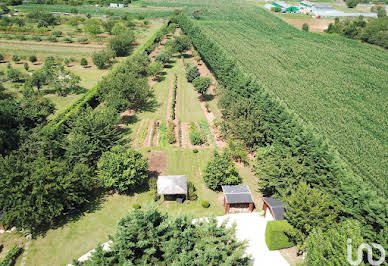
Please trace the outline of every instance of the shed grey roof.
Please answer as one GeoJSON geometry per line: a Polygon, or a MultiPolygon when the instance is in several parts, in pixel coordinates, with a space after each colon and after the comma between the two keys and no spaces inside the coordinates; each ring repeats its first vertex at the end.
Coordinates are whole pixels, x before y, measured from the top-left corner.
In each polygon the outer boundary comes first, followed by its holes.
{"type": "Polygon", "coordinates": [[[159,176],[157,182],[157,193],[163,195],[185,194],[187,194],[187,183],[186,176],[182,175],[177,175],[173,176],[159,176]]]}
{"type": "Polygon", "coordinates": [[[284,220],[285,218],[285,204],[277,199],[272,197],[263,197],[263,201],[266,202],[266,203],[272,211],[275,220],[284,220]]]}
{"type": "Polygon", "coordinates": [[[224,193],[225,197],[227,203],[252,203],[254,202],[250,191],[248,186],[246,185],[238,185],[232,186],[226,185],[221,187],[224,193]]]}

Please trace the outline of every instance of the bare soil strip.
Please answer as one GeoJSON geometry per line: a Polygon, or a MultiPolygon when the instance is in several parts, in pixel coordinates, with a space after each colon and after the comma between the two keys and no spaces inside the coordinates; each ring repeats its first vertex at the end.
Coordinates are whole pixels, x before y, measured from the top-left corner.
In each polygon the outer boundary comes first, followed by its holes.
{"type": "Polygon", "coordinates": [[[154,131],[155,130],[153,142],[153,147],[158,147],[159,139],[159,127],[161,123],[161,120],[157,120],[156,123],[155,127],[154,131]]]}
{"type": "Polygon", "coordinates": [[[158,151],[153,151],[148,154],[149,165],[149,169],[152,173],[153,172],[158,175],[164,174],[167,166],[167,154],[166,152],[158,151]]]}
{"type": "Polygon", "coordinates": [[[152,131],[153,121],[154,120],[150,120],[148,124],[148,126],[146,138],[145,138],[143,143],[143,147],[150,147],[150,140],[152,131]]]}
{"type": "Polygon", "coordinates": [[[182,141],[182,146],[183,148],[187,148],[187,147],[191,149],[193,148],[193,146],[190,141],[189,138],[189,123],[185,122],[183,122],[181,123],[182,141]]]}

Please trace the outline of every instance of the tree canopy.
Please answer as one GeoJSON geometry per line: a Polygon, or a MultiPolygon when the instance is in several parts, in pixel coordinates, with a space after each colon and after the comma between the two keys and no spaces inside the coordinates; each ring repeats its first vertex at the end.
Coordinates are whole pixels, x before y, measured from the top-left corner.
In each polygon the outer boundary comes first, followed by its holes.
{"type": "Polygon", "coordinates": [[[104,152],[98,163],[98,171],[101,181],[107,189],[113,189],[121,193],[133,192],[137,187],[145,183],[148,177],[148,160],[142,156],[142,154],[132,149],[127,149],[121,145],[119,146],[115,146],[109,151],[104,152]]]}
{"type": "Polygon", "coordinates": [[[220,190],[222,185],[236,185],[240,183],[241,179],[235,167],[234,163],[231,159],[229,153],[225,151],[224,153],[220,154],[216,151],[215,151],[212,158],[208,163],[205,169],[203,177],[205,182],[210,189],[215,190],[220,190]]]}
{"type": "Polygon", "coordinates": [[[234,227],[228,228],[223,224],[218,227],[216,219],[209,219],[209,222],[202,222],[194,223],[186,216],[173,218],[161,213],[155,209],[151,208],[146,210],[133,210],[120,220],[113,239],[113,244],[110,251],[103,251],[100,246],[96,250],[88,261],[79,264],[83,265],[198,265],[248,265],[248,258],[244,256],[245,248],[245,244],[236,240],[234,227]]]}

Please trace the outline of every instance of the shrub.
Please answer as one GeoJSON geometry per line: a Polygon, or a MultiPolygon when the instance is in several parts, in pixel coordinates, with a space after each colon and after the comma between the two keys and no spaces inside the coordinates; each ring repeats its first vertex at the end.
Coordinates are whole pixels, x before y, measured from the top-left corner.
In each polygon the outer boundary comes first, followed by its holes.
{"type": "Polygon", "coordinates": [[[134,36],[133,32],[128,31],[124,33],[122,33],[114,37],[109,40],[108,47],[114,52],[116,56],[126,56],[128,55],[131,48],[132,44],[135,40],[135,36],[134,36]]]}
{"type": "Polygon", "coordinates": [[[37,62],[37,57],[35,55],[31,55],[29,58],[29,60],[32,64],[33,63],[37,62]]]}
{"type": "Polygon", "coordinates": [[[224,150],[224,154],[219,154],[216,150],[208,163],[205,169],[204,173],[203,178],[206,184],[210,189],[215,190],[220,190],[222,185],[238,185],[241,181],[240,177],[235,167],[234,162],[230,158],[230,154],[224,150]]]}
{"type": "Polygon", "coordinates": [[[61,37],[62,36],[62,32],[60,31],[53,31],[52,35],[56,37],[61,37]]]}
{"type": "Polygon", "coordinates": [[[69,43],[73,43],[73,40],[69,37],[65,37],[63,40],[64,42],[69,43]]]}
{"type": "Polygon", "coordinates": [[[169,63],[170,57],[171,59],[172,54],[171,50],[167,49],[165,50],[155,57],[155,61],[158,61],[162,63],[162,64],[166,64],[169,63]]]}
{"type": "Polygon", "coordinates": [[[281,12],[281,8],[279,7],[273,7],[272,6],[271,11],[276,12],[281,12]]]}
{"type": "Polygon", "coordinates": [[[267,224],[265,234],[265,240],[269,250],[277,250],[291,247],[295,245],[289,237],[288,235],[291,231],[292,233],[293,227],[285,220],[280,220],[276,221],[269,221],[267,224]]]}
{"type": "Polygon", "coordinates": [[[195,65],[190,65],[187,67],[186,78],[188,82],[193,82],[193,80],[200,76],[200,73],[198,67],[195,65]]]}
{"type": "Polygon", "coordinates": [[[98,69],[102,69],[109,65],[111,61],[109,60],[113,57],[112,56],[110,52],[106,50],[101,50],[103,51],[100,51],[93,53],[92,58],[93,62],[97,67],[98,69]]]}
{"type": "Polygon", "coordinates": [[[192,152],[194,153],[198,153],[200,151],[197,149],[193,149],[192,152]]]}
{"type": "Polygon", "coordinates": [[[204,95],[207,91],[211,83],[211,82],[210,78],[206,77],[198,77],[193,80],[193,85],[196,91],[201,94],[204,95]]]}
{"type": "Polygon", "coordinates": [[[88,64],[88,62],[86,58],[82,58],[80,61],[80,65],[84,67],[86,67],[88,64]]]}
{"type": "Polygon", "coordinates": [[[38,41],[42,41],[42,38],[39,36],[35,35],[30,38],[33,40],[38,41]]]}
{"type": "Polygon", "coordinates": [[[174,121],[168,120],[168,125],[167,136],[167,140],[169,144],[172,144],[176,142],[175,133],[175,124],[172,122],[174,121]]]}
{"type": "Polygon", "coordinates": [[[202,201],[201,204],[202,207],[205,208],[209,208],[210,207],[210,203],[207,201],[202,201]]]}
{"type": "Polygon", "coordinates": [[[193,145],[200,145],[204,142],[202,138],[199,130],[197,126],[194,122],[191,122],[189,130],[189,134],[190,140],[193,145]]]}
{"type": "Polygon", "coordinates": [[[102,182],[106,188],[115,190],[121,193],[126,193],[132,191],[140,185],[144,184],[148,176],[148,162],[146,158],[144,158],[142,154],[132,149],[128,149],[122,146],[114,146],[111,150],[103,153],[98,163],[98,172],[102,182]]]}
{"type": "Polygon", "coordinates": [[[175,114],[176,100],[177,84],[177,76],[175,73],[175,77],[174,81],[172,94],[171,109],[170,115],[172,120],[176,119],[175,118],[175,114]]]}
{"type": "Polygon", "coordinates": [[[148,146],[145,150],[147,153],[151,152],[151,148],[149,147],[148,146]]]}
{"type": "Polygon", "coordinates": [[[77,41],[82,44],[87,44],[88,42],[88,38],[86,37],[80,37],[80,39],[79,37],[77,41]]]}
{"type": "Polygon", "coordinates": [[[141,205],[137,203],[136,203],[132,205],[132,208],[136,210],[141,209],[141,205]]]}
{"type": "Polygon", "coordinates": [[[190,181],[187,182],[188,194],[188,200],[192,201],[197,200],[198,197],[196,193],[196,188],[194,184],[190,181]]]}
{"type": "Polygon", "coordinates": [[[48,39],[47,40],[51,42],[56,42],[59,40],[54,36],[50,36],[46,38],[48,39]]]}
{"type": "Polygon", "coordinates": [[[15,61],[13,62],[18,63],[20,61],[20,57],[17,55],[13,55],[12,57],[12,61],[15,61]]]}
{"type": "Polygon", "coordinates": [[[27,62],[25,62],[24,64],[24,68],[27,72],[29,70],[29,66],[27,62]]]}
{"type": "Polygon", "coordinates": [[[305,22],[302,26],[302,30],[305,31],[309,31],[309,25],[306,23],[305,22]]]}

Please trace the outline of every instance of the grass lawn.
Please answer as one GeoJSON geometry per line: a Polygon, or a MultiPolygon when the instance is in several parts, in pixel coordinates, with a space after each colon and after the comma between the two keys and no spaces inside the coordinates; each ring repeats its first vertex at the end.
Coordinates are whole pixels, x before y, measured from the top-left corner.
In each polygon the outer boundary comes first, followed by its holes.
{"type": "MultiPolygon", "coordinates": [[[[199,199],[193,202],[186,201],[183,205],[175,202],[164,202],[160,200],[154,204],[151,192],[146,192],[130,196],[120,195],[111,195],[104,197],[100,206],[96,211],[82,215],[78,220],[68,223],[62,227],[57,229],[49,230],[45,236],[32,240],[27,259],[27,265],[64,265],[71,262],[73,258],[77,258],[96,246],[97,243],[107,241],[109,234],[113,234],[118,220],[126,214],[132,207],[133,203],[139,203],[143,206],[149,206],[153,204],[159,209],[163,211],[167,211],[172,215],[186,214],[195,217],[204,217],[212,215],[221,215],[224,213],[222,202],[221,193],[217,193],[207,189],[203,181],[201,174],[208,160],[212,153],[212,149],[202,149],[199,153],[195,154],[190,150],[166,149],[167,157],[167,165],[166,174],[185,174],[189,180],[193,182],[197,188],[199,199]],[[211,205],[207,210],[200,205],[202,200],[208,200],[211,205]]],[[[17,261],[20,263],[21,259],[17,261]]]]}
{"type": "Polygon", "coordinates": [[[177,101],[177,117],[180,121],[189,122],[197,122],[203,120],[207,120],[200,105],[198,98],[198,93],[194,89],[191,83],[187,82],[185,75],[186,71],[180,61],[176,66],[176,73],[178,78],[177,101]]]}
{"type": "Polygon", "coordinates": [[[5,257],[9,250],[13,248],[15,245],[18,246],[23,246],[27,241],[27,240],[23,235],[23,234],[17,231],[12,231],[14,232],[0,234],[0,248],[1,246],[0,250],[0,262],[4,256],[5,257]]]}

